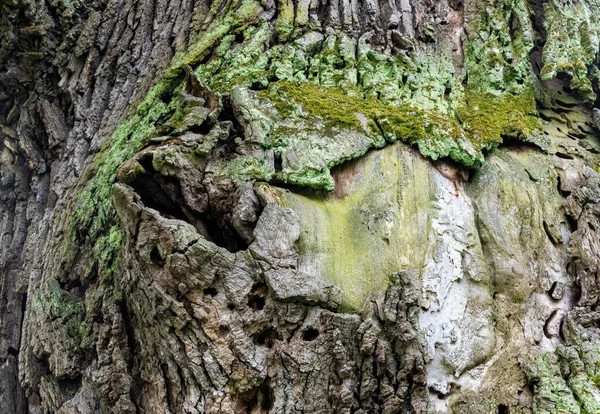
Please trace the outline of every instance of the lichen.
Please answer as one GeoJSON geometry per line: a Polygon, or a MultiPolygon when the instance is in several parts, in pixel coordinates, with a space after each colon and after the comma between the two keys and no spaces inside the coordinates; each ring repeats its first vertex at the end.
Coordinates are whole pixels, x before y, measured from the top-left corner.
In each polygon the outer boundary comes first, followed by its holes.
{"type": "Polygon", "coordinates": [[[91,244],[94,255],[94,259],[99,261],[102,270],[106,270],[109,277],[115,269],[120,247],[121,239],[114,226],[116,222],[116,215],[111,199],[112,187],[118,168],[142,148],[155,131],[155,122],[167,113],[174,110],[175,103],[165,104],[160,97],[167,94],[172,86],[167,82],[160,82],[146,97],[132,116],[118,126],[87,172],[85,184],[78,192],[73,202],[74,213],[70,218],[67,235],[62,247],[62,256],[66,259],[73,254],[72,245],[77,242],[86,242],[91,244]]]}
{"type": "Polygon", "coordinates": [[[531,11],[527,1],[523,0],[502,0],[494,2],[493,6],[484,8],[476,20],[472,29],[475,33],[465,44],[465,67],[470,89],[477,92],[496,95],[508,93],[517,95],[528,91],[533,83],[533,76],[529,56],[534,46],[534,38],[530,15],[531,11]]]}
{"type": "Polygon", "coordinates": [[[293,0],[283,0],[278,2],[278,15],[277,19],[275,23],[275,32],[277,36],[280,41],[286,41],[290,37],[294,30],[294,8],[295,6],[293,0]]]}
{"type": "Polygon", "coordinates": [[[572,88],[577,91],[583,100],[592,102],[597,98],[588,75],[593,75],[590,69],[597,60],[597,56],[600,44],[600,32],[598,28],[600,24],[595,8],[600,6],[596,0],[583,0],[576,2],[564,0],[550,0],[545,7],[545,25],[547,33],[547,40],[543,50],[543,67],[541,73],[542,80],[549,81],[559,74],[566,75],[569,79],[572,88]]]}
{"type": "Polygon", "coordinates": [[[113,225],[110,229],[107,234],[100,236],[92,249],[94,260],[99,266],[99,270],[107,279],[113,276],[118,266],[119,262],[122,239],[122,232],[119,226],[113,225]]]}
{"type": "Polygon", "coordinates": [[[219,2],[214,2],[211,6],[206,21],[209,22],[207,26],[203,28],[197,37],[190,42],[190,45],[185,52],[177,54],[171,66],[165,74],[165,78],[169,79],[176,78],[181,72],[183,66],[187,65],[195,67],[200,61],[204,59],[214,46],[218,44],[223,37],[231,34],[236,31],[241,32],[247,27],[256,23],[258,17],[263,9],[261,3],[254,0],[243,0],[239,3],[228,3],[229,10],[221,10],[223,3],[219,2]]]}
{"type": "Polygon", "coordinates": [[[213,59],[205,65],[200,66],[197,72],[198,77],[201,82],[210,86],[212,90],[229,93],[233,85],[242,84],[249,86],[253,84],[268,85],[268,73],[266,69],[271,53],[267,52],[267,45],[272,34],[269,25],[266,21],[262,21],[258,26],[251,26],[243,32],[244,41],[236,44],[234,35],[225,36],[216,49],[213,59]]]}
{"type": "Polygon", "coordinates": [[[600,370],[600,340],[595,333],[590,332],[576,323],[570,318],[566,318],[563,327],[565,335],[565,344],[557,346],[555,352],[538,354],[530,364],[526,365],[526,371],[529,382],[535,385],[534,411],[541,414],[558,412],[579,413],[590,414],[600,412],[600,389],[597,382],[597,377],[600,370]]]}
{"type": "MultiPolygon", "coordinates": [[[[503,66],[510,74],[500,86],[483,72],[491,70],[485,62],[467,61],[469,80],[466,89],[455,75],[451,60],[445,55],[434,58],[415,52],[411,58],[403,54],[388,56],[372,50],[363,38],[356,40],[341,32],[333,31],[326,34],[308,32],[286,43],[273,45],[274,35],[265,21],[246,27],[235,36],[228,34],[214,51],[212,59],[195,70],[201,82],[220,93],[233,93],[239,87],[260,89],[257,102],[245,104],[254,108],[249,123],[261,123],[259,145],[283,160],[283,171],[275,172],[267,159],[245,159],[221,168],[222,173],[331,190],[334,184],[329,176],[330,168],[347,160],[362,156],[367,150],[400,140],[417,146],[422,154],[432,159],[449,157],[469,167],[479,167],[484,161],[483,151],[499,145],[506,135],[546,147],[537,115],[528,56],[532,46],[528,6],[523,1],[506,1],[499,16],[483,17],[479,36],[488,40],[500,38],[505,49],[500,57],[503,66]],[[515,18],[519,22],[520,32],[512,33],[509,26],[515,18]]],[[[491,44],[472,41],[468,47],[489,50],[491,44]]],[[[256,126],[246,132],[256,138],[256,126]]]]}
{"type": "MultiPolygon", "coordinates": [[[[117,267],[121,239],[110,197],[112,184],[118,167],[142,148],[157,131],[155,126],[164,120],[177,131],[189,122],[178,99],[184,65],[191,65],[201,83],[219,93],[228,94],[239,113],[243,111],[246,149],[231,159],[215,161],[214,173],[245,180],[251,179],[331,190],[335,184],[330,171],[336,166],[399,140],[415,146],[424,156],[434,160],[448,157],[470,168],[479,167],[484,161],[484,152],[500,144],[506,136],[536,143],[543,148],[534,94],[534,85],[529,56],[534,46],[529,7],[525,0],[503,0],[483,10],[465,47],[465,73],[456,73],[450,57],[443,52],[433,57],[416,51],[389,56],[371,49],[366,35],[356,40],[340,31],[330,30],[325,33],[298,30],[290,2],[280,2],[278,17],[273,31],[270,23],[259,18],[262,7],[256,1],[246,0],[221,12],[214,3],[208,14],[208,23],[185,53],[178,54],[164,76],[134,112],[119,125],[87,173],[88,183],[81,189],[75,202],[76,212],[69,241],[88,240],[94,247],[94,259],[103,275],[109,278],[117,267]]],[[[594,44],[593,36],[586,40],[594,44]]]]}
{"type": "Polygon", "coordinates": [[[528,366],[526,372],[529,382],[534,385],[534,412],[538,414],[564,413],[577,414],[581,412],[580,408],[571,390],[561,375],[556,355],[547,353],[536,356],[528,366]]]}

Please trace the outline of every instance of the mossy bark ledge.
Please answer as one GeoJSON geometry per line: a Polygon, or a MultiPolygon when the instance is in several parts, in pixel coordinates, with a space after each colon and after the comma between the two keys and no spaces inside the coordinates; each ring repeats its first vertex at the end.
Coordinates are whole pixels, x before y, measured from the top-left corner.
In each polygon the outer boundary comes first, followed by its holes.
{"type": "Polygon", "coordinates": [[[600,215],[599,2],[595,0],[396,0],[310,0],[54,1],[8,0],[0,6],[0,413],[155,413],[600,413],[600,215]]]}

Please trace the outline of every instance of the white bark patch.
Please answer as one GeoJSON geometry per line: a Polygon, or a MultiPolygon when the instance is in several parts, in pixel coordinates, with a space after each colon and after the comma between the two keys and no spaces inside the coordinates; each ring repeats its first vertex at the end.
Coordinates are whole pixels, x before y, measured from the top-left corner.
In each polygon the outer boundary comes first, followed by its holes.
{"type": "MultiPolygon", "coordinates": [[[[475,281],[487,281],[489,276],[483,262],[482,252],[474,221],[474,207],[462,190],[461,184],[436,173],[436,199],[433,203],[430,234],[422,280],[423,310],[420,316],[420,326],[424,336],[429,365],[428,370],[428,385],[431,390],[443,395],[450,393],[453,384],[463,384],[462,373],[483,363],[491,357],[495,343],[495,335],[492,323],[492,299],[487,289],[475,281]]],[[[439,412],[447,412],[447,400],[440,399],[432,392],[431,403],[439,412]]],[[[483,381],[482,372],[474,382],[483,381]]]]}

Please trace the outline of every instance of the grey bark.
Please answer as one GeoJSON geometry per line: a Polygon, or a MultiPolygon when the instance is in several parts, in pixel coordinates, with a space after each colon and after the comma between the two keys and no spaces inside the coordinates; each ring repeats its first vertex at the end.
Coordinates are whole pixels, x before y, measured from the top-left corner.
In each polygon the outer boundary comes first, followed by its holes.
{"type": "MultiPolygon", "coordinates": [[[[19,414],[29,412],[56,412],[70,392],[76,388],[77,381],[70,378],[49,380],[43,392],[41,378],[49,372],[47,355],[42,349],[26,374],[22,368],[25,359],[22,352],[32,353],[30,338],[22,339],[24,311],[32,296],[27,294],[45,278],[57,279],[64,285],[79,285],[81,262],[57,269],[56,253],[64,232],[62,225],[68,203],[89,164],[117,123],[129,109],[130,105],[144,95],[154,80],[189,36],[192,20],[201,16],[206,4],[201,2],[179,1],[133,2],[115,1],[55,3],[51,2],[8,1],[1,4],[2,42],[0,57],[0,122],[2,126],[0,144],[0,226],[1,230],[0,283],[0,406],[2,412],[19,414]],[[55,395],[53,403],[46,402],[44,392],[55,395]]],[[[70,361],[66,371],[74,376],[82,367],[82,361],[70,361]]],[[[72,293],[77,297],[87,287],[85,283],[72,293]]],[[[43,326],[42,330],[53,333],[54,326],[43,326]]]]}

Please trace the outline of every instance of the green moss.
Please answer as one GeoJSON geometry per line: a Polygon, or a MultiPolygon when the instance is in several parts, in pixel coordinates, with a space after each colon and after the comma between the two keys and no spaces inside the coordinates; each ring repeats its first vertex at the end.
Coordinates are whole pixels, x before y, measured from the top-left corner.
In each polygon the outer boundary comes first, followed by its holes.
{"type": "MultiPolygon", "coordinates": [[[[246,168],[249,160],[226,170],[247,178],[253,169],[261,180],[271,176],[278,181],[330,190],[333,186],[328,169],[346,160],[361,156],[368,150],[399,140],[416,145],[422,154],[433,159],[448,157],[469,167],[477,167],[483,163],[483,151],[501,143],[503,136],[511,136],[543,146],[540,126],[536,118],[529,54],[533,46],[529,7],[525,0],[505,0],[484,10],[477,24],[478,35],[469,41],[466,66],[469,80],[466,91],[460,78],[455,77],[452,59],[443,53],[435,57],[414,53],[410,58],[401,53],[393,57],[373,51],[363,39],[356,40],[341,32],[323,34],[311,32],[286,43],[273,46],[273,37],[267,22],[240,28],[244,40],[240,43],[231,35],[224,36],[221,44],[215,48],[211,60],[196,70],[200,80],[214,90],[229,94],[236,86],[269,88],[257,94],[262,101],[250,104],[258,113],[271,103],[280,117],[268,111],[252,120],[261,131],[259,143],[267,150],[272,150],[291,163],[277,174],[263,159],[252,163],[259,168],[246,168]],[[349,131],[354,131],[346,143],[340,139],[349,131]],[[518,30],[510,30],[517,21],[518,30]]],[[[284,13],[278,17],[289,26],[294,18],[293,8],[282,2],[279,7],[284,13]]]]}
{"type": "MultiPolygon", "coordinates": [[[[156,125],[166,119],[178,128],[187,122],[175,94],[180,86],[183,64],[195,66],[210,55],[211,59],[195,68],[200,81],[215,90],[230,94],[236,85],[265,87],[252,104],[258,112],[266,107],[275,108],[275,114],[265,112],[263,134],[252,143],[265,151],[248,152],[256,155],[240,156],[221,166],[220,174],[245,179],[257,179],[332,190],[335,185],[329,170],[342,162],[363,156],[368,150],[401,140],[416,146],[422,154],[432,159],[449,157],[469,167],[478,167],[484,160],[482,151],[497,145],[508,135],[527,140],[541,129],[535,114],[529,55],[532,48],[530,10],[525,0],[502,0],[485,9],[477,23],[476,32],[467,45],[468,88],[455,75],[451,57],[444,55],[430,57],[415,52],[411,58],[401,53],[393,57],[373,51],[363,39],[355,40],[341,32],[294,34],[294,8],[291,1],[280,2],[275,34],[286,44],[275,44],[269,23],[258,19],[263,7],[254,0],[244,0],[238,4],[228,3],[228,10],[219,10],[220,4],[212,4],[207,24],[185,53],[178,54],[164,76],[139,105],[116,129],[86,174],[87,182],[80,190],[74,203],[76,211],[63,252],[67,257],[72,243],[86,241],[93,246],[94,258],[104,276],[111,277],[117,266],[121,240],[111,199],[111,189],[118,167],[142,148],[156,131],[156,125]],[[283,159],[284,169],[275,172],[273,158],[283,159]],[[519,29],[510,31],[515,20],[519,29]]],[[[580,26],[580,36],[586,48],[593,48],[596,41],[588,26],[580,26]]],[[[585,64],[574,63],[573,72],[579,74],[585,72],[585,64]]]]}
{"type": "MultiPolygon", "coordinates": [[[[301,123],[301,128],[318,130],[323,134],[330,137],[343,130],[353,130],[370,137],[372,147],[380,147],[386,143],[399,140],[418,145],[426,155],[434,159],[449,156],[469,166],[481,164],[481,154],[461,154],[451,149],[454,139],[459,137],[461,131],[458,123],[453,119],[433,111],[428,112],[405,103],[397,106],[383,104],[373,97],[363,98],[357,93],[351,95],[336,88],[329,88],[309,83],[297,84],[283,80],[272,85],[269,90],[259,93],[259,97],[271,100],[283,118],[304,117],[306,121],[301,123]],[[321,122],[309,121],[310,117],[318,118],[321,122]],[[321,123],[325,128],[320,128],[321,123]]],[[[289,126],[284,130],[274,130],[274,136],[280,136],[289,131],[289,126]]],[[[357,157],[363,154],[365,149],[357,152],[357,157]]]]}
{"type": "Polygon", "coordinates": [[[543,131],[537,115],[536,105],[533,91],[528,91],[517,96],[506,94],[500,97],[488,96],[468,90],[465,94],[464,104],[458,108],[457,114],[464,127],[470,134],[472,141],[484,147],[488,147],[492,143],[501,143],[503,136],[524,137],[531,137],[534,133],[543,131]]]}
{"type": "Polygon", "coordinates": [[[122,232],[119,226],[113,225],[107,234],[100,236],[97,240],[92,251],[94,260],[99,266],[99,271],[103,274],[105,278],[111,278],[114,274],[118,266],[122,239],[122,232]]]}
{"type": "Polygon", "coordinates": [[[112,187],[118,168],[142,148],[155,131],[155,124],[158,119],[175,109],[176,103],[166,104],[160,98],[170,92],[171,84],[163,81],[153,88],[131,117],[119,125],[96,158],[91,167],[86,173],[87,180],[84,185],[78,192],[73,205],[75,212],[70,219],[69,229],[61,250],[62,256],[66,259],[73,255],[73,243],[89,243],[92,247],[94,260],[100,264],[100,270],[106,272],[105,276],[111,276],[115,269],[120,248],[121,238],[119,230],[115,227],[116,215],[111,199],[112,187]]]}
{"type": "Polygon", "coordinates": [[[84,307],[82,302],[72,300],[68,292],[64,291],[56,280],[51,280],[50,295],[47,299],[46,306],[47,311],[51,320],[60,320],[60,326],[65,328],[71,350],[76,351],[81,347],[82,341],[86,338],[89,333],[84,319],[85,315],[84,307]]]}
{"type": "MultiPolygon", "coordinates": [[[[283,118],[305,118],[301,128],[319,130],[329,137],[342,130],[353,130],[369,135],[375,147],[399,140],[417,145],[423,154],[433,159],[448,156],[468,166],[480,165],[482,161],[481,150],[490,148],[502,142],[502,136],[515,136],[528,137],[542,129],[535,115],[535,101],[531,92],[518,96],[507,95],[498,98],[471,91],[465,93],[457,109],[457,117],[434,110],[426,111],[410,104],[388,105],[371,96],[363,97],[357,88],[351,89],[349,93],[337,88],[329,88],[309,83],[299,84],[287,81],[272,83],[269,90],[259,92],[259,98],[270,100],[283,118]],[[326,129],[320,129],[321,122],[308,121],[309,117],[319,118],[326,129]]],[[[281,136],[290,135],[293,129],[288,125],[282,125],[272,133],[281,140],[281,136]]]]}
{"type": "MultiPolygon", "coordinates": [[[[538,129],[533,115],[535,104],[530,93],[519,97],[508,94],[497,97],[484,92],[486,87],[472,87],[464,94],[452,75],[452,65],[446,59],[437,61],[417,55],[413,60],[401,55],[394,57],[380,55],[342,33],[334,33],[326,36],[310,33],[287,44],[270,47],[272,36],[268,22],[257,20],[262,7],[254,1],[247,0],[219,14],[215,3],[208,16],[216,16],[185,53],[178,54],[164,78],[148,94],[135,112],[119,125],[86,174],[89,179],[75,200],[75,215],[62,253],[67,257],[72,243],[88,240],[94,247],[95,257],[108,277],[113,273],[119,250],[120,237],[115,237],[115,213],[110,201],[111,189],[118,167],[143,147],[156,130],[156,122],[171,115],[171,123],[185,122],[176,99],[163,99],[179,87],[182,64],[196,64],[211,51],[214,57],[196,70],[201,81],[217,90],[229,93],[234,85],[269,85],[269,89],[260,93],[259,98],[270,101],[277,109],[282,121],[274,124],[263,147],[290,161],[291,167],[279,172],[273,171],[266,159],[240,158],[223,167],[223,173],[245,179],[273,180],[331,190],[333,185],[329,170],[344,161],[362,156],[366,151],[399,140],[416,145],[423,154],[433,159],[449,157],[470,167],[483,163],[482,150],[498,144],[504,135],[527,136],[538,129]],[[244,41],[237,45],[234,33],[242,33],[244,41]],[[449,84],[453,87],[449,100],[443,96],[449,84]],[[351,140],[345,143],[341,137],[354,130],[351,140]],[[272,82],[274,76],[291,80],[272,82]],[[321,142],[325,136],[331,142],[321,142]]],[[[492,66],[521,55],[522,49],[506,51],[507,15],[517,10],[520,24],[526,10],[520,2],[505,0],[500,17],[490,15],[485,24],[505,48],[496,50],[486,42],[482,50],[492,66]]],[[[278,24],[293,27],[294,11],[288,3],[281,3],[278,24]]],[[[477,85],[489,84],[490,80],[480,76],[477,85]]],[[[279,35],[287,38],[289,32],[279,31],[279,35]]],[[[523,80],[521,74],[512,77],[516,80],[523,80]]],[[[521,49],[529,47],[522,41],[521,49]]]]}
{"type": "Polygon", "coordinates": [[[367,102],[350,96],[338,89],[326,88],[314,84],[306,83],[300,85],[287,81],[282,81],[270,85],[270,90],[258,92],[259,98],[272,100],[280,114],[284,117],[294,116],[298,109],[307,111],[309,115],[322,118],[330,128],[341,128],[358,129],[362,126],[355,114],[364,111],[367,102]]]}

